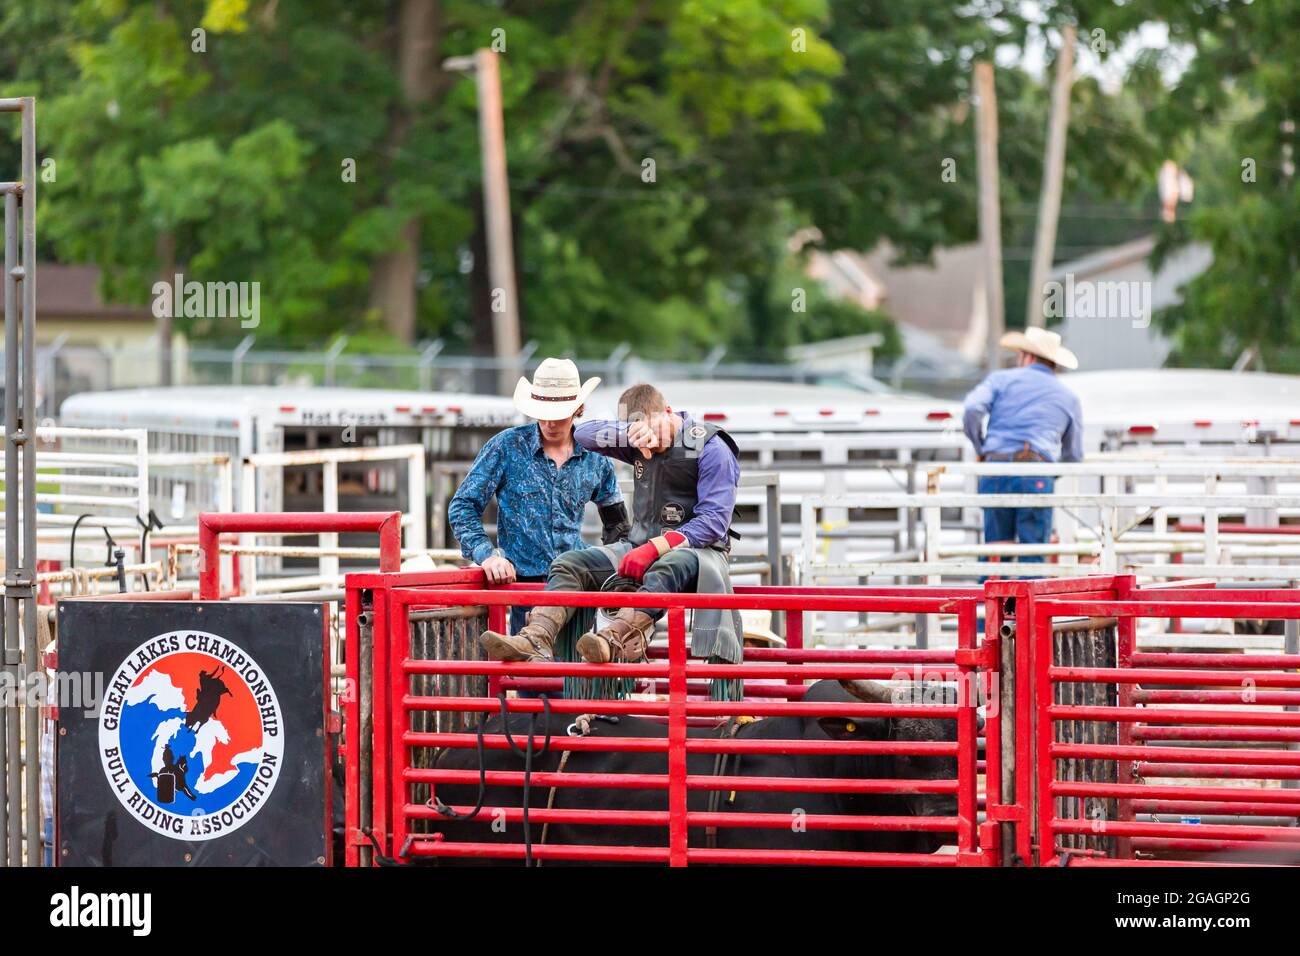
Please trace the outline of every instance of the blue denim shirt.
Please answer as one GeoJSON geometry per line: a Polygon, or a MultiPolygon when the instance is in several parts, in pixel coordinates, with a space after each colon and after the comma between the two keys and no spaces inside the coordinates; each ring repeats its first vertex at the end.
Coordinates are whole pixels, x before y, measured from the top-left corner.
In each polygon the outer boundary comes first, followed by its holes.
{"type": "Polygon", "coordinates": [[[1048,461],[1081,461],[1083,457],[1083,423],[1079,398],[1061,382],[1053,370],[1039,363],[1031,365],[994,371],[965,398],[964,430],[979,455],[1011,455],[1022,450],[1025,444],[1048,461]]]}
{"type": "Polygon", "coordinates": [[[498,505],[497,534],[499,547],[521,576],[546,575],[552,560],[564,551],[588,547],[579,534],[586,502],[595,501],[600,507],[622,500],[611,461],[575,442],[572,455],[559,470],[542,450],[540,430],[535,423],[509,428],[487,441],[448,506],[448,519],[465,557],[481,564],[496,548],[485,533],[481,518],[489,500],[495,495],[498,505]]]}

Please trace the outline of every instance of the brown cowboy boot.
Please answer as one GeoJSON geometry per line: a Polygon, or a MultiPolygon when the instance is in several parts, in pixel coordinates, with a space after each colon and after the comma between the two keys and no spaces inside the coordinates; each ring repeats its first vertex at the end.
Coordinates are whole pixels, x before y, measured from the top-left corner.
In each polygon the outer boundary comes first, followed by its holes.
{"type": "Polygon", "coordinates": [[[554,639],[566,620],[566,608],[552,606],[538,606],[530,612],[525,626],[516,634],[507,636],[493,631],[485,631],[480,636],[480,643],[491,660],[506,662],[554,662],[554,639]]]}
{"type": "Polygon", "coordinates": [[[654,619],[649,615],[634,608],[623,608],[609,625],[595,633],[587,632],[577,642],[577,651],[584,661],[595,664],[614,662],[639,663],[647,660],[647,647],[655,625],[654,619]]]}

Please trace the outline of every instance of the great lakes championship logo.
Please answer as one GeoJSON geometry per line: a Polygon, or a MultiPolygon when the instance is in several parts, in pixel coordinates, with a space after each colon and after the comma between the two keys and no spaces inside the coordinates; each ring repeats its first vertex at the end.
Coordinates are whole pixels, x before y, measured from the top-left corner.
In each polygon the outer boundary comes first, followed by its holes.
{"type": "Polygon", "coordinates": [[[101,762],[108,781],[121,803],[138,821],[159,833],[178,840],[205,841],[233,832],[254,816],[266,802],[278,780],[284,749],[282,716],[275,691],[257,663],[245,651],[217,635],[183,629],[161,634],[142,644],[125,657],[109,685],[103,702],[99,732],[101,762]]]}

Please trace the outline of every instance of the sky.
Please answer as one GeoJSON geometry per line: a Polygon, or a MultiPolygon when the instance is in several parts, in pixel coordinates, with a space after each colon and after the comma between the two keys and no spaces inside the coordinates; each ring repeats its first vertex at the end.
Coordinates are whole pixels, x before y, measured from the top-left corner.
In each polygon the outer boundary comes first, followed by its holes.
{"type": "MultiPolygon", "coordinates": [[[[1129,67],[1143,51],[1151,49],[1163,51],[1164,76],[1167,83],[1175,83],[1194,55],[1191,46],[1183,43],[1171,44],[1167,24],[1153,21],[1143,24],[1136,34],[1132,34],[1115,50],[1109,50],[1104,58],[1092,49],[1094,34],[1085,23],[1078,26],[1079,43],[1076,60],[1076,74],[1095,77],[1106,92],[1117,92],[1129,67]]],[[[1039,31],[1034,34],[1024,48],[1008,45],[998,51],[997,63],[1007,68],[1019,66],[1040,79],[1049,62],[1049,49],[1059,48],[1060,34],[1055,29],[1045,32],[1039,31]]],[[[1028,18],[1043,23],[1040,4],[1032,0],[1025,0],[1021,7],[1028,18]]],[[[1099,37],[1112,46],[1114,41],[1099,37]]]]}

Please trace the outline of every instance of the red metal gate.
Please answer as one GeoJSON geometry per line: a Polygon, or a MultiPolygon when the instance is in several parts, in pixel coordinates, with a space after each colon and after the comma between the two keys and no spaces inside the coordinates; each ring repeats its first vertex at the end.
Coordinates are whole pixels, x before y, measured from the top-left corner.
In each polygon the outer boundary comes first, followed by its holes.
{"type": "MultiPolygon", "coordinates": [[[[979,761],[980,689],[995,681],[996,642],[982,642],[976,630],[977,588],[738,588],[736,595],[638,595],[637,604],[667,608],[668,647],[647,664],[504,664],[474,659],[471,636],[441,642],[454,656],[426,657],[430,643],[414,640],[414,618],[451,610],[450,621],[481,613],[482,624],[501,629],[510,604],[617,607],[625,595],[544,592],[525,585],[486,590],[481,570],[349,576],[347,654],[349,685],[357,690],[347,698],[347,860],[351,866],[382,856],[405,862],[434,857],[492,857],[670,863],[774,863],[824,865],[995,865],[997,826],[979,827],[980,779],[987,779],[988,801],[1000,804],[998,707],[987,713],[987,761],[979,761]],[[479,772],[440,768],[430,754],[478,745],[464,721],[439,724],[420,715],[494,713],[502,704],[493,692],[563,676],[634,678],[640,690],[668,692],[653,699],[548,701],[553,714],[631,714],[667,723],[666,737],[567,737],[550,741],[556,752],[666,753],[666,773],[531,772],[531,786],[552,794],[547,806],[529,810],[538,825],[665,828],[662,845],[449,842],[438,833],[439,812],[414,792],[479,781],[479,772]],[[750,831],[791,827],[789,813],[708,812],[687,807],[693,791],[837,794],[952,795],[954,813],[938,816],[835,813],[799,818],[806,830],[956,834],[948,853],[718,848],[690,843],[691,828],[744,828],[750,831]],[[948,650],[836,650],[803,648],[804,611],[864,611],[956,616],[958,647],[948,650]],[[952,758],[956,773],[939,778],[890,777],[875,779],[688,772],[687,755],[704,754],[856,755],[952,758]],[[955,721],[955,739],[778,739],[688,736],[688,726],[741,717],[842,717],[845,721],[918,716],[955,721]],[[689,658],[687,613],[704,607],[762,609],[786,614],[787,648],[749,648],[741,665],[698,662],[689,658]],[[888,703],[804,702],[805,681],[861,679],[957,684],[956,702],[898,698],[888,703]],[[665,810],[551,808],[556,792],[574,788],[667,791],[665,810]],[[745,680],[744,702],[700,699],[704,680],[745,680]]],[[[503,698],[510,713],[541,713],[544,704],[536,698],[503,698]]],[[[493,770],[486,777],[493,785],[523,786],[523,770],[493,770]]],[[[524,811],[515,807],[483,807],[484,813],[516,825],[524,811]]],[[[504,735],[486,734],[482,745],[490,751],[509,746],[504,735]]]]}
{"type": "Polygon", "coordinates": [[[1211,587],[1135,587],[1131,577],[1114,579],[1112,596],[1057,594],[1035,596],[1031,611],[1036,760],[1036,816],[1039,863],[1105,866],[1300,863],[1300,751],[1300,655],[1139,650],[1134,636],[1142,619],[1287,621],[1300,619],[1300,593],[1293,590],[1253,589],[1216,590],[1211,587]],[[1062,660],[1052,641],[1063,619],[1109,625],[1114,635],[1116,658],[1111,666],[1078,666],[1062,660]],[[1100,703],[1063,702],[1062,692],[1070,688],[1109,688],[1110,699],[1100,703]],[[1109,779],[1082,779],[1070,770],[1081,762],[1110,767],[1109,779]],[[1076,837],[1093,837],[1092,845],[1080,845],[1076,837]]]}
{"type": "MultiPolygon", "coordinates": [[[[485,590],[480,570],[351,576],[348,589],[347,807],[347,862],[366,865],[378,854],[407,862],[426,857],[487,857],[657,862],[790,863],[832,865],[1142,865],[1300,861],[1300,654],[1192,653],[1179,649],[1179,624],[1199,620],[1300,621],[1300,594],[1293,590],[1217,590],[1206,583],[1138,588],[1131,576],[988,582],[984,588],[739,588],[735,596],[680,595],[638,598],[638,603],[667,607],[669,645],[643,665],[499,664],[478,659],[476,635],[484,625],[501,630],[510,604],[617,605],[620,595],[542,593],[535,584],[485,590]],[[668,724],[665,738],[568,738],[551,742],[557,750],[666,753],[664,773],[534,773],[532,785],[553,798],[530,812],[537,824],[664,828],[662,845],[538,845],[440,840],[437,811],[415,795],[478,779],[473,771],[439,768],[431,753],[474,746],[477,715],[499,708],[498,692],[525,689],[559,691],[564,676],[634,677],[640,691],[664,692],[655,699],[551,701],[554,713],[638,714],[668,724]],[[954,797],[953,813],[930,817],[881,814],[825,814],[804,821],[808,828],[875,833],[953,831],[955,853],[716,849],[689,838],[696,827],[739,827],[754,831],[790,825],[783,813],[719,813],[689,808],[687,795],[700,790],[875,794],[936,793],[954,797]],[[834,704],[834,716],[846,718],[921,716],[955,720],[955,740],[767,740],[688,737],[687,728],[735,717],[824,716],[829,705],[802,700],[810,680],[944,680],[988,692],[981,760],[979,695],[949,701],[834,704]],[[850,754],[956,758],[955,772],[941,779],[831,779],[689,772],[688,754],[850,754]],[[803,614],[809,610],[949,614],[957,619],[958,646],[951,650],[828,650],[803,647],[803,614]],[[786,614],[787,648],[750,648],[742,666],[690,660],[687,614],[708,606],[758,608],[786,614]],[[668,793],[663,810],[554,808],[555,792],[576,789],[654,789],[668,793]],[[738,678],[746,682],[744,703],[703,699],[710,678],[738,678]],[[1167,646],[1137,647],[1138,621],[1169,620],[1167,646]],[[432,641],[415,639],[432,619],[459,627],[432,641]],[[988,635],[976,633],[976,606],[985,604],[988,635]]],[[[538,699],[508,697],[510,713],[541,712],[538,699]]],[[[523,818],[520,806],[490,808],[512,826],[523,818]]],[[[494,770],[493,782],[518,787],[523,773],[494,770]]],[[[486,735],[488,750],[508,746],[502,735],[486,735]]]]}

